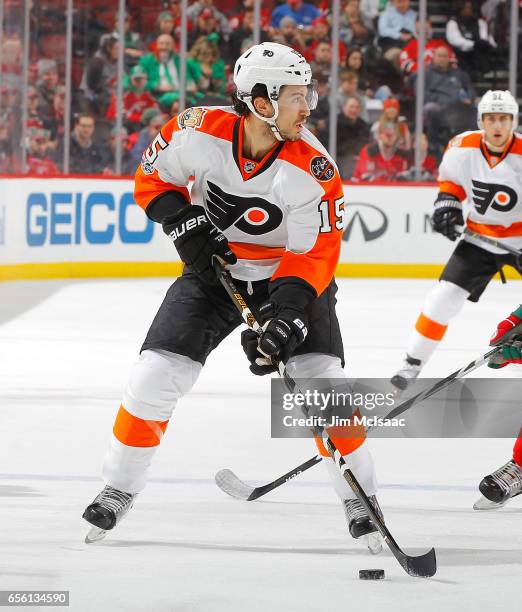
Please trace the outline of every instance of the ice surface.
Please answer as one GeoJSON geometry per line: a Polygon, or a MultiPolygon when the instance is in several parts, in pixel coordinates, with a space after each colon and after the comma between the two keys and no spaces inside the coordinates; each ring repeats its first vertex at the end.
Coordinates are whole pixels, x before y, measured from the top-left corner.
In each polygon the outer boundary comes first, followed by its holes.
{"type": "MultiPolygon", "coordinates": [[[[269,380],[250,375],[235,333],[211,357],[192,393],[181,401],[151,468],[151,481],[124,522],[101,543],[88,546],[82,542],[89,527],[80,519],[84,508],[100,490],[99,471],[123,385],[150,322],[170,282],[164,279],[62,282],[17,282],[0,284],[0,589],[69,589],[72,611],[205,611],[223,611],[416,610],[421,611],[522,610],[522,498],[491,514],[472,511],[480,478],[510,458],[512,440],[373,440],[372,445],[381,485],[379,499],[391,531],[404,549],[418,553],[436,547],[439,572],[430,580],[409,578],[387,551],[376,558],[348,536],[343,513],[321,464],[257,502],[238,502],[224,495],[213,482],[215,472],[227,466],[254,486],[273,479],[317,452],[309,440],[270,440],[269,380]],[[384,567],[387,579],[376,582],[359,581],[359,568],[384,567]]],[[[399,365],[408,336],[431,280],[340,280],[339,309],[350,376],[390,376],[399,365]]],[[[494,324],[521,301],[521,283],[493,283],[478,305],[468,303],[422,375],[443,377],[485,351],[494,324]]],[[[514,376],[515,367],[496,372],[482,368],[476,375],[514,376]]]]}

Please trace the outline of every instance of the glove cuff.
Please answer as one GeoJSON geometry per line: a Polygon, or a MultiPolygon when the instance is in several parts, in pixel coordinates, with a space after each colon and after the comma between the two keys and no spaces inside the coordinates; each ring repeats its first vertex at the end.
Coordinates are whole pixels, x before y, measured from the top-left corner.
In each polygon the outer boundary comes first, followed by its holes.
{"type": "Polygon", "coordinates": [[[453,208],[462,211],[462,203],[457,200],[449,199],[445,200],[437,200],[434,205],[434,209],[437,211],[443,208],[453,208]]]}

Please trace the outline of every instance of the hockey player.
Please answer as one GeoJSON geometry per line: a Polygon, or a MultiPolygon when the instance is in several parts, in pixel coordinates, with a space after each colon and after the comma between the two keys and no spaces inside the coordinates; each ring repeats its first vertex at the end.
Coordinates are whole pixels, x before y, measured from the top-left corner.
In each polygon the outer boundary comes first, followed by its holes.
{"type": "MultiPolygon", "coordinates": [[[[479,485],[479,489],[483,496],[474,505],[475,510],[485,510],[494,509],[502,506],[512,498],[522,493],[522,428],[513,450],[513,458],[491,474],[483,478],[479,485]]],[[[499,323],[490,344],[502,344],[502,353],[493,357],[488,366],[494,368],[501,368],[513,363],[522,364],[522,304],[513,313],[499,323]],[[502,338],[518,326],[521,334],[502,343],[502,338]]]]}
{"type": "MultiPolygon", "coordinates": [[[[344,379],[342,341],[335,309],[336,284],[333,275],[339,256],[343,223],[343,187],[337,169],[328,153],[303,125],[317,101],[309,65],[301,55],[289,47],[275,43],[263,43],[250,48],[235,62],[234,79],[237,90],[233,107],[190,108],[168,122],[144,154],[135,179],[135,200],[153,221],[161,223],[185,265],[184,274],[171,285],[145,339],[138,362],[134,366],[118,412],[102,472],[106,486],[85,511],[83,517],[94,526],[86,541],[98,540],[123,517],[145,485],[148,468],[178,401],[191,389],[210,353],[242,320],[216,277],[212,267],[212,256],[220,256],[260,317],[265,327],[260,339],[245,330],[241,341],[255,375],[274,371],[266,356],[275,356],[285,362],[291,377],[344,379]],[[194,177],[192,191],[187,190],[190,177],[194,177]]],[[[378,510],[373,461],[363,435],[333,439],[378,510]]],[[[343,501],[351,535],[357,538],[377,530],[331,460],[327,462],[334,486],[343,501]]],[[[328,454],[319,442],[321,453],[328,454]]]]}
{"type": "MultiPolygon", "coordinates": [[[[469,212],[466,222],[468,228],[478,234],[498,238],[517,249],[522,247],[522,138],[514,132],[518,124],[518,105],[509,91],[490,91],[481,98],[478,107],[478,125],[481,130],[462,133],[451,140],[443,157],[439,170],[439,193],[436,199],[432,219],[432,228],[454,242],[459,236],[459,228],[464,225],[463,201],[467,199],[469,212]]],[[[437,285],[429,292],[409,343],[403,365],[390,381],[401,392],[416,378],[443,338],[450,320],[460,311],[466,300],[477,302],[493,276],[504,265],[510,265],[522,273],[520,261],[515,256],[481,242],[479,238],[466,235],[458,244],[444,269],[437,285]]]]}

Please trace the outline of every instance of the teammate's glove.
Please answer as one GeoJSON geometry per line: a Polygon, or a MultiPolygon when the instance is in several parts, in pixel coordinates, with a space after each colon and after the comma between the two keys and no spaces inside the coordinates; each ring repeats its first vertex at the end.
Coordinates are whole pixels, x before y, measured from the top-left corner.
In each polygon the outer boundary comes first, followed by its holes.
{"type": "Polygon", "coordinates": [[[504,367],[511,363],[518,363],[522,364],[522,304],[516,310],[498,324],[497,329],[490,341],[490,345],[495,346],[501,345],[503,350],[488,361],[488,367],[496,369],[504,367]]]}
{"type": "Polygon", "coordinates": [[[460,232],[456,230],[456,226],[464,226],[464,221],[461,202],[454,198],[449,197],[446,199],[438,199],[435,204],[435,209],[431,218],[431,223],[434,231],[442,234],[452,241],[454,241],[460,236],[460,232]]]}
{"type": "Polygon", "coordinates": [[[242,332],[241,337],[242,348],[251,364],[250,369],[255,375],[264,375],[278,370],[271,362],[272,356],[285,364],[295,350],[305,339],[308,331],[304,312],[299,311],[293,308],[278,308],[274,302],[268,302],[260,307],[259,312],[262,321],[264,321],[262,334],[260,336],[251,329],[242,332]]]}
{"type": "Polygon", "coordinates": [[[187,205],[176,215],[163,220],[163,230],[172,240],[182,261],[188,266],[207,283],[212,284],[218,283],[212,264],[212,256],[216,255],[229,264],[233,264],[237,262],[236,256],[230,249],[226,238],[209,220],[204,209],[200,206],[194,205],[187,205]]]}

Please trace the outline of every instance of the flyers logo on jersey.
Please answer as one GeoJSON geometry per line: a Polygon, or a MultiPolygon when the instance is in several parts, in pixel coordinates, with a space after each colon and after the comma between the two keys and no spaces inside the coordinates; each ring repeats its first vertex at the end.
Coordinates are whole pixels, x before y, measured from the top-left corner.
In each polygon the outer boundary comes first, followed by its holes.
{"type": "Polygon", "coordinates": [[[310,168],[313,176],[318,180],[324,182],[331,180],[334,176],[335,172],[334,168],[332,164],[326,157],[322,156],[316,156],[311,160],[310,164],[310,168]]]}
{"type": "Polygon", "coordinates": [[[207,188],[206,203],[209,216],[214,225],[222,231],[234,226],[247,234],[258,236],[269,232],[277,228],[281,224],[283,217],[282,210],[275,205],[259,197],[246,197],[227,193],[211,181],[207,181],[207,188]]]}
{"type": "Polygon", "coordinates": [[[203,119],[206,112],[206,109],[198,107],[188,108],[182,113],[178,116],[178,124],[181,129],[191,128],[195,129],[199,128],[202,124],[203,119]]]}
{"type": "Polygon", "coordinates": [[[473,190],[473,202],[478,213],[485,214],[488,208],[501,212],[509,212],[515,207],[518,201],[517,193],[512,189],[504,185],[487,183],[472,180],[473,190]]]}

